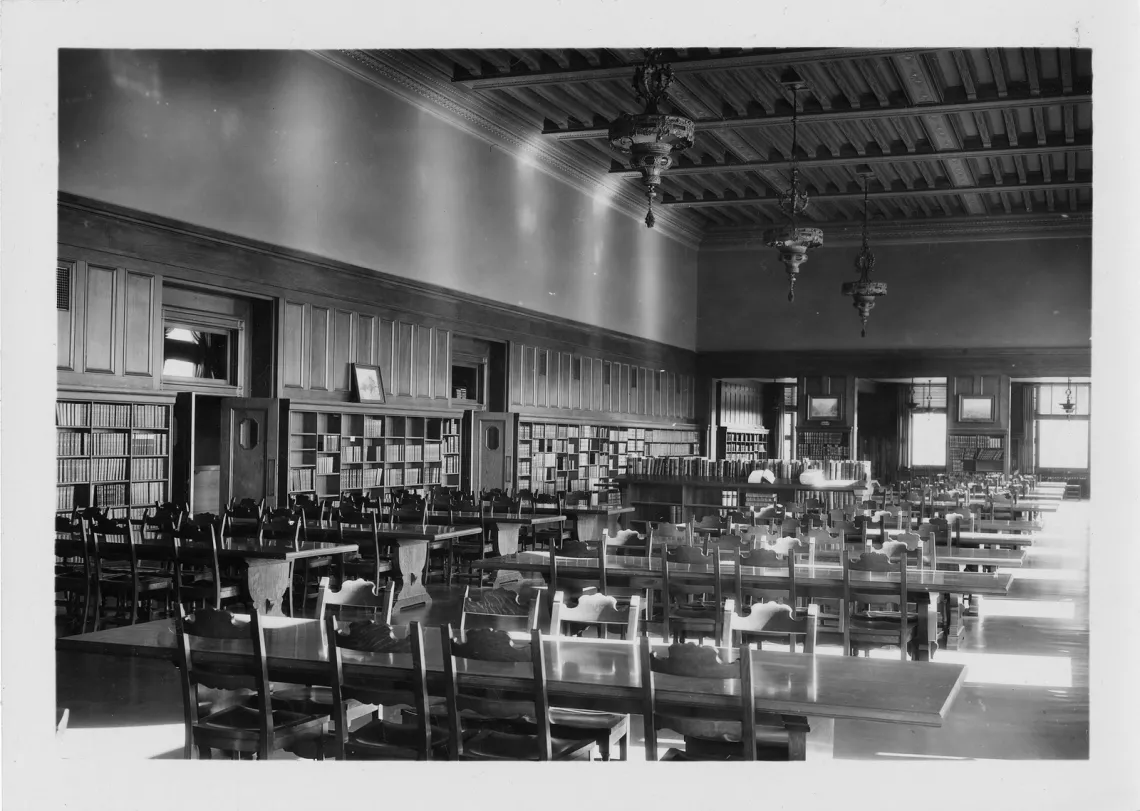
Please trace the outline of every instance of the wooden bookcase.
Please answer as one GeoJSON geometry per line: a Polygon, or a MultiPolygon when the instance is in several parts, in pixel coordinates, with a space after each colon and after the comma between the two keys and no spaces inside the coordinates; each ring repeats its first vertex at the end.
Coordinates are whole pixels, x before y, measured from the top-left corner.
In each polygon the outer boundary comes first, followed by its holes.
{"type": "Polygon", "coordinates": [[[726,426],[722,426],[717,429],[717,459],[728,461],[757,461],[767,458],[767,446],[768,430],[761,428],[742,429],[726,426]]]}
{"type": "Polygon", "coordinates": [[[579,490],[594,491],[605,479],[625,474],[629,457],[656,456],[700,456],[700,433],[695,429],[639,428],[598,423],[579,423],[530,419],[520,419],[516,441],[516,488],[537,494],[579,490]]]}
{"type": "Polygon", "coordinates": [[[1007,446],[1005,432],[972,433],[948,432],[947,472],[952,475],[967,472],[1001,472],[1005,471],[1007,446]]]}
{"type": "Polygon", "coordinates": [[[58,400],[56,408],[57,440],[57,512],[66,512],[89,506],[103,507],[111,517],[141,517],[147,507],[169,500],[171,467],[171,405],[162,403],[116,402],[67,398],[58,400]]]}
{"type": "Polygon", "coordinates": [[[343,492],[359,492],[375,497],[390,488],[418,489],[433,485],[459,487],[460,423],[459,418],[299,410],[289,413],[287,493],[291,495],[306,493],[322,498],[337,497],[343,492]]]}
{"type": "Polygon", "coordinates": [[[796,438],[796,457],[801,458],[809,458],[815,460],[847,460],[852,458],[851,447],[851,428],[843,426],[825,427],[809,426],[797,427],[796,438]]]}

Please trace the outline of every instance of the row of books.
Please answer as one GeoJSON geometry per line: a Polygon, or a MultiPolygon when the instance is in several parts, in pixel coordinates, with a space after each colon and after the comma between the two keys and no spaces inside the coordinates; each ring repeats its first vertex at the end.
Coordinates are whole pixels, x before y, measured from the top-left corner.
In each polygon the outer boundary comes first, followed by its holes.
{"type": "Polygon", "coordinates": [[[128,506],[127,497],[127,484],[100,484],[94,486],[93,491],[95,505],[103,507],[116,506],[128,506]]]}
{"type": "Polygon", "coordinates": [[[383,468],[367,468],[363,470],[361,479],[363,488],[369,488],[382,486],[383,482],[383,468]]]}
{"type": "Polygon", "coordinates": [[[867,480],[870,475],[870,461],[815,460],[808,458],[793,460],[717,461],[683,457],[629,459],[629,474],[634,476],[657,477],[705,478],[732,481],[745,481],[753,470],[770,470],[776,479],[797,480],[802,473],[808,470],[821,470],[828,481],[867,480]]]}
{"type": "MultiPolygon", "coordinates": [[[[132,428],[132,406],[128,404],[98,403],[87,403],[67,401],[56,401],[56,421],[58,426],[67,427],[93,427],[132,428]]],[[[137,428],[168,428],[168,407],[164,405],[141,405],[134,405],[134,415],[133,426],[137,428]]]]}
{"type": "Polygon", "coordinates": [[[76,506],[76,488],[72,486],[59,486],[57,489],[57,511],[72,511],[76,506]]]}
{"type": "Polygon", "coordinates": [[[421,445],[405,445],[405,461],[410,462],[419,462],[424,461],[424,447],[421,445]]]}
{"type": "Polygon", "coordinates": [[[132,481],[141,481],[166,479],[166,459],[162,457],[153,458],[141,458],[132,460],[130,468],[130,477],[132,481]]]}
{"type": "Polygon", "coordinates": [[[316,459],[316,474],[321,475],[333,474],[337,472],[335,461],[335,457],[329,456],[318,456],[316,459]]]}
{"type": "Polygon", "coordinates": [[[639,430],[644,430],[644,437],[638,436],[635,430],[635,438],[643,438],[648,443],[698,443],[700,440],[698,431],[688,430],[664,429],[636,429],[639,430]]]}
{"type": "Polygon", "coordinates": [[[342,462],[349,462],[351,463],[364,461],[364,450],[362,446],[347,445],[342,447],[340,452],[342,462]]]}
{"type": "Polygon", "coordinates": [[[57,456],[61,457],[78,456],[88,456],[88,438],[89,434],[81,432],[65,431],[57,431],[57,456]]]}
{"type": "Polygon", "coordinates": [[[450,456],[444,459],[444,472],[449,475],[458,475],[460,472],[460,458],[457,456],[450,456]]]}
{"type": "Polygon", "coordinates": [[[327,452],[338,452],[340,448],[341,437],[339,435],[325,434],[318,437],[318,451],[327,452]]]}
{"type": "Polygon", "coordinates": [[[135,405],[135,410],[134,427],[139,428],[164,428],[168,427],[168,407],[161,405],[135,405]]]}
{"type": "Polygon", "coordinates": [[[449,436],[444,439],[443,444],[443,453],[450,455],[457,455],[461,453],[460,440],[460,436],[449,436]]]}
{"type": "Polygon", "coordinates": [[[153,504],[167,501],[166,492],[166,486],[165,482],[155,481],[150,482],[136,482],[131,484],[130,489],[131,499],[130,504],[153,504]]]}
{"type": "Polygon", "coordinates": [[[313,491],[314,483],[314,470],[307,468],[292,468],[289,473],[289,490],[293,492],[313,491]]]}
{"type": "Polygon", "coordinates": [[[364,438],[377,438],[383,436],[384,421],[383,418],[371,417],[366,416],[364,419],[363,434],[364,438]]]}
{"type": "Polygon", "coordinates": [[[802,430],[798,434],[798,441],[801,443],[811,444],[838,445],[843,443],[844,437],[844,432],[830,431],[802,430]]]}
{"type": "Polygon", "coordinates": [[[850,456],[850,449],[845,445],[832,445],[813,443],[806,443],[801,440],[797,445],[797,450],[802,454],[810,458],[833,459],[848,459],[850,456]]]}
{"type": "Polygon", "coordinates": [[[90,447],[92,456],[110,456],[114,455],[127,456],[128,434],[122,433],[96,431],[90,434],[90,447]]]}
{"type": "Polygon", "coordinates": [[[696,445],[692,443],[675,443],[651,442],[647,440],[645,444],[645,453],[651,456],[679,456],[696,455],[696,445]]]}
{"type": "Polygon", "coordinates": [[[168,452],[168,437],[167,433],[145,432],[134,432],[131,436],[131,454],[137,456],[165,456],[168,452]]]}

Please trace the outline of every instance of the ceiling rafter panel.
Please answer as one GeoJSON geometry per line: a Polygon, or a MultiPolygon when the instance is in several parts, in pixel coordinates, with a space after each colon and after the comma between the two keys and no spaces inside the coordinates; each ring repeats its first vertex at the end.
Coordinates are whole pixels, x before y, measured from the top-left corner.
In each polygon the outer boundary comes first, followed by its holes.
{"type": "MultiPolygon", "coordinates": [[[[1091,52],[1087,49],[962,48],[774,49],[669,48],[662,52],[676,74],[665,107],[695,120],[695,146],[676,155],[662,178],[659,227],[690,244],[783,221],[776,197],[789,183],[792,105],[780,77],[791,68],[807,83],[799,95],[799,165],[813,202],[804,219],[838,234],[857,233],[862,216],[861,185],[855,167],[867,163],[874,173],[870,208],[873,219],[926,240],[941,226],[952,232],[964,221],[981,217],[1005,221],[1011,235],[1049,229],[1064,212],[1064,229],[1087,228],[1091,196],[1091,52]]],[[[645,216],[645,192],[640,173],[608,144],[609,121],[642,110],[632,87],[633,70],[645,60],[645,49],[519,48],[474,50],[341,52],[356,55],[353,73],[401,85],[401,96],[418,93],[457,125],[521,151],[588,193],[614,186],[613,203],[640,220],[645,216]]]]}

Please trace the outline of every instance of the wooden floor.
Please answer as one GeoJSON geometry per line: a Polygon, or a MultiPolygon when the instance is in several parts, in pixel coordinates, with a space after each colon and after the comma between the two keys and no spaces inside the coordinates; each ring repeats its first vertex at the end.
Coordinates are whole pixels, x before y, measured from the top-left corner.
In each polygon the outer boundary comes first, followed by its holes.
{"type": "MultiPolygon", "coordinates": [[[[966,682],[942,728],[934,729],[870,722],[837,721],[833,726],[813,720],[815,745],[809,751],[809,759],[829,753],[841,759],[1085,759],[1089,750],[1089,701],[1088,502],[1066,502],[1056,514],[1046,517],[1047,537],[1031,549],[1024,569],[1009,570],[1015,578],[1007,598],[983,598],[977,616],[966,620],[966,637],[957,651],[938,651],[936,660],[967,664],[966,682]]],[[[181,758],[182,712],[175,667],[170,663],[61,652],[56,657],[58,707],[71,710],[61,755],[73,758],[181,758]]],[[[429,587],[435,601],[431,608],[404,612],[400,618],[434,625],[457,620],[460,588],[429,587]]],[[[643,759],[640,718],[633,718],[632,759],[643,759]]],[[[820,655],[839,655],[839,650],[823,647],[820,655]]]]}

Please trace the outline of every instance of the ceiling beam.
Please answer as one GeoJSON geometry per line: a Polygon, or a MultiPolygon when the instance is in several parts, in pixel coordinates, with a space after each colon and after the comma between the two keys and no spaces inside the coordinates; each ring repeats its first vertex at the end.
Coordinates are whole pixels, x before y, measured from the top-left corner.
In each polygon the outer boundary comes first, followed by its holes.
{"type": "MultiPolygon", "coordinates": [[[[676,74],[755,67],[771,67],[780,69],[793,65],[843,61],[859,58],[888,56],[897,53],[911,53],[932,51],[938,49],[925,49],[918,51],[912,48],[869,48],[857,49],[828,48],[758,54],[741,54],[702,59],[672,60],[670,64],[676,74]]],[[[586,82],[610,79],[629,79],[633,65],[572,69],[510,75],[473,76],[452,80],[472,90],[487,90],[532,85],[571,82],[586,82]]]]}
{"type": "MultiPolygon", "coordinates": [[[[968,149],[937,152],[896,153],[879,155],[870,154],[824,158],[799,159],[798,164],[801,168],[816,168],[830,166],[848,166],[866,164],[937,161],[947,159],[985,159],[1049,153],[1084,152],[1092,150],[1091,137],[1085,136],[1080,143],[1024,146],[1013,148],[968,149]]],[[[723,163],[686,166],[675,166],[665,172],[665,176],[735,173],[762,169],[787,170],[791,168],[791,160],[775,160],[745,163],[723,163]]],[[[641,171],[625,169],[609,171],[627,178],[641,178],[641,171]]]]}
{"type": "MultiPolygon", "coordinates": [[[[946,187],[919,189],[891,189],[868,192],[868,199],[878,199],[902,197],[933,197],[952,196],[967,193],[981,194],[1003,192],[1024,192],[1092,187],[1091,177],[1084,180],[1056,183],[1021,183],[1014,185],[983,184],[966,187],[946,187]]],[[[778,204],[779,200],[775,195],[762,197],[722,198],[695,200],[674,200],[658,204],[670,208],[698,208],[737,205],[778,204]]],[[[811,201],[816,202],[834,202],[862,200],[863,192],[845,192],[840,193],[813,195],[811,201]]]]}
{"type": "MultiPolygon", "coordinates": [[[[1015,98],[993,98],[973,102],[926,104],[912,106],[866,107],[855,110],[836,110],[821,112],[801,112],[798,116],[798,124],[808,126],[814,123],[827,123],[863,120],[877,118],[916,117],[945,114],[969,113],[987,110],[1003,110],[1060,104],[1072,104],[1092,102],[1092,95],[1087,93],[1064,95],[1043,95],[1015,98]]],[[[715,131],[740,127],[789,126],[793,117],[788,113],[776,115],[746,116],[735,118],[699,119],[695,121],[697,131],[715,131]]],[[[541,134],[556,140],[570,140],[586,138],[603,138],[607,136],[607,128],[592,128],[546,130],[541,134]]]]}

